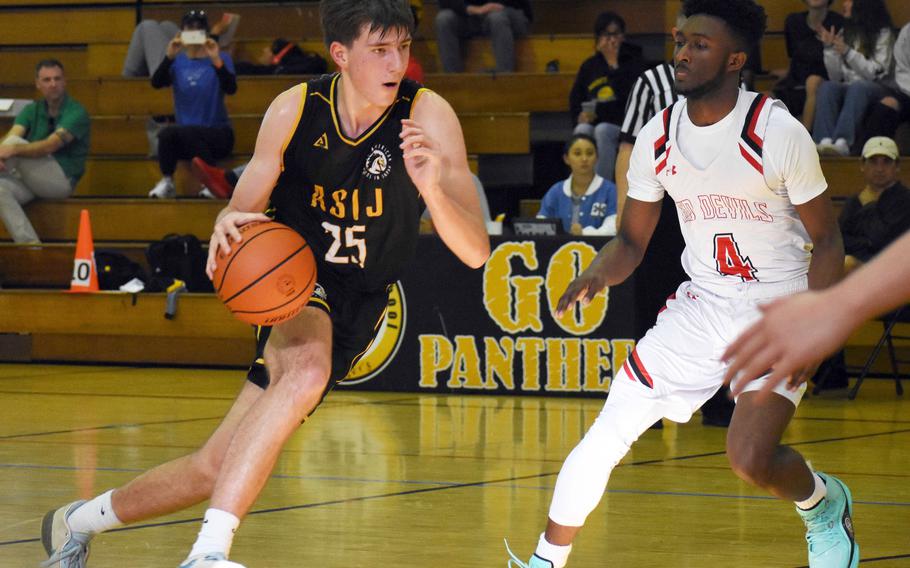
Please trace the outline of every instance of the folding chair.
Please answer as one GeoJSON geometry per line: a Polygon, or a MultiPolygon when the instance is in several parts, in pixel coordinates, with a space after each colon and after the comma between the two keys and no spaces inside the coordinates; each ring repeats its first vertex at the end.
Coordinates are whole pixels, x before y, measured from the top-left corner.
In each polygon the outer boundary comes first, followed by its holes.
{"type": "Polygon", "coordinates": [[[893,334],[893,328],[900,323],[910,323],[910,303],[878,318],[883,324],[883,333],[874,347],[863,367],[848,367],[848,373],[852,374],[851,371],[859,370],[859,375],[855,384],[848,394],[849,399],[855,399],[859,389],[866,377],[870,375],[870,371],[876,360],[883,346],[887,345],[891,363],[892,371],[891,375],[895,382],[896,394],[900,396],[904,393],[901,381],[902,376],[910,376],[901,374],[899,365],[910,363],[910,359],[900,359],[897,355],[894,344],[894,339],[903,340],[910,339],[910,336],[893,334]]]}

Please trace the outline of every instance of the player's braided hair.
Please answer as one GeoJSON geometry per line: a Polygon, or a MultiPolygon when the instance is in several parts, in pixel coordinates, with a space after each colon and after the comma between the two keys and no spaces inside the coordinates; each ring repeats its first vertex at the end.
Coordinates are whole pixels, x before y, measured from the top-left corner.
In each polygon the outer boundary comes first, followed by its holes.
{"type": "Polygon", "coordinates": [[[766,29],[767,16],[763,7],[757,4],[752,0],[685,0],[683,6],[683,13],[687,18],[696,15],[707,15],[723,20],[736,38],[743,44],[738,47],[745,50],[759,43],[766,29]]]}

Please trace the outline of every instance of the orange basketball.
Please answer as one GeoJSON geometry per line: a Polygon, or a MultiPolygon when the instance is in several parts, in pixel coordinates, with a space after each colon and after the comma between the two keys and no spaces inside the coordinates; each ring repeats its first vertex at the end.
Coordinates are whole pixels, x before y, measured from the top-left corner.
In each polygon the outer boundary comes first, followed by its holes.
{"type": "Polygon", "coordinates": [[[231,254],[225,254],[219,251],[213,282],[216,293],[236,318],[254,325],[274,325],[289,319],[299,312],[309,299],[316,285],[316,265],[311,249],[302,237],[295,230],[276,222],[255,222],[238,227],[242,237],[241,243],[231,243],[231,254]]]}

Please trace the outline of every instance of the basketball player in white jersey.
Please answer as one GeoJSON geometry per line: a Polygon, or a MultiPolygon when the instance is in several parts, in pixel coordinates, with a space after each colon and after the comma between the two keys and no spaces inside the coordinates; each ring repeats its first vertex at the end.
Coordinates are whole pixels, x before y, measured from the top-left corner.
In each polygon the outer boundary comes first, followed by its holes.
{"type": "MultiPolygon", "coordinates": [[[[681,261],[691,280],[682,284],[614,378],[606,405],[586,435],[566,459],[556,483],[546,530],[528,564],[513,555],[509,564],[524,568],[561,568],[566,565],[573,540],[602,497],[611,471],[641,434],[660,417],[683,422],[722,386],[726,365],[721,358],[728,344],[759,315],[758,306],[778,297],[831,285],[842,275],[843,247],[814,144],[805,129],[779,102],[739,89],[740,73],[746,61],[746,46],[759,43],[767,21],[763,9],[750,0],[685,0],[683,9],[688,21],[676,35],[675,78],[677,91],[685,97],[654,117],[640,132],[631,156],[628,196],[618,236],[604,247],[586,271],[571,283],[557,305],[558,315],[590,300],[605,287],[622,283],[640,262],[658,219],[665,191],[674,199],[686,246],[681,261]]],[[[851,494],[839,479],[812,471],[800,454],[779,442],[803,394],[808,374],[805,370],[794,379],[799,388],[777,387],[771,396],[758,397],[763,380],[751,381],[739,395],[727,438],[727,454],[732,469],[742,479],[794,504],[806,525],[811,568],[850,568],[858,566],[859,550],[853,536],[851,494]]]]}

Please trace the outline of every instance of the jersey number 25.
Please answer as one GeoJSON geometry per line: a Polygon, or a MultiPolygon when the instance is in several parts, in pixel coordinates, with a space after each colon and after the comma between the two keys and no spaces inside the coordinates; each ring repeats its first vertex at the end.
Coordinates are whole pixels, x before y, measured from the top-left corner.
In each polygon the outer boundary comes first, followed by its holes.
{"type": "Polygon", "coordinates": [[[733,237],[732,233],[724,233],[714,235],[714,250],[717,270],[721,275],[735,276],[739,277],[743,282],[750,281],[758,281],[756,275],[757,271],[752,264],[749,257],[743,257],[740,252],[739,247],[733,237]]]}
{"type": "Polygon", "coordinates": [[[331,234],[333,241],[325,256],[326,261],[338,264],[357,264],[363,269],[367,253],[364,235],[367,228],[363,225],[356,225],[342,229],[342,227],[323,221],[322,226],[327,233],[331,234]],[[342,254],[342,248],[346,252],[351,249],[356,249],[350,254],[342,254]]]}

